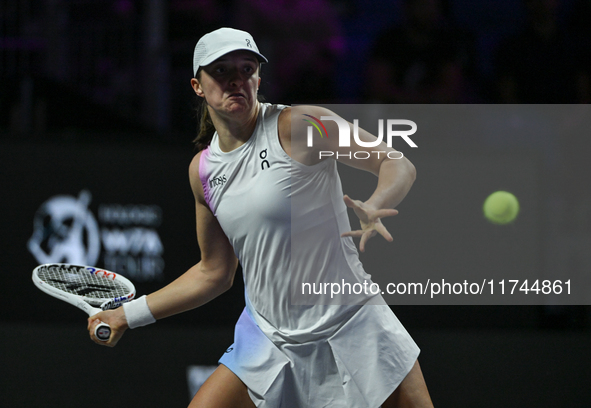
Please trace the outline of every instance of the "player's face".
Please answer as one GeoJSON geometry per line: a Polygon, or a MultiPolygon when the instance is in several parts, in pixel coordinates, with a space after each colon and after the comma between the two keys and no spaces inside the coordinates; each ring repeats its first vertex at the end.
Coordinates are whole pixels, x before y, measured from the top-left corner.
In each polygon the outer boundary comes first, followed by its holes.
{"type": "Polygon", "coordinates": [[[192,82],[197,95],[205,98],[209,106],[215,111],[223,116],[233,114],[255,112],[258,88],[260,83],[259,72],[259,62],[253,53],[246,51],[235,51],[221,57],[202,69],[197,80],[192,82]]]}

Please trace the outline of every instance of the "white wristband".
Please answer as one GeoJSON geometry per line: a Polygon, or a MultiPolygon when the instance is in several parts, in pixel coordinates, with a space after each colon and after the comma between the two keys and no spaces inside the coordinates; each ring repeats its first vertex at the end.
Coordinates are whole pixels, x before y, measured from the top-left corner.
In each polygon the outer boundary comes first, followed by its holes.
{"type": "Polygon", "coordinates": [[[133,329],[139,327],[145,326],[150,324],[156,322],[156,320],[152,314],[148,306],[146,295],[130,302],[124,303],[123,306],[124,311],[129,328],[133,329]]]}

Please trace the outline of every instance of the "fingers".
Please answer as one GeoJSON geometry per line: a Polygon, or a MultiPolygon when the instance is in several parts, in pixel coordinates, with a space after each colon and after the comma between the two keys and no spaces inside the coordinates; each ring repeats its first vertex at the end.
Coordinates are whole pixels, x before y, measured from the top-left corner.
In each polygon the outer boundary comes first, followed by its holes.
{"type": "Polygon", "coordinates": [[[362,238],[369,233],[369,236],[362,240],[364,244],[368,239],[374,236],[376,232],[378,233],[388,241],[390,242],[394,241],[392,236],[382,223],[376,223],[373,230],[358,230],[346,232],[341,234],[342,238],[348,237],[357,238],[361,237],[362,238]]]}
{"type": "Polygon", "coordinates": [[[375,231],[376,231],[386,239],[387,241],[392,242],[393,240],[393,238],[384,225],[380,222],[375,224],[375,231]]]}
{"type": "Polygon", "coordinates": [[[399,212],[395,209],[374,209],[373,207],[366,205],[363,201],[355,200],[351,199],[348,195],[344,195],[343,199],[345,203],[348,207],[356,210],[360,210],[367,214],[368,219],[374,219],[387,217],[397,215],[399,212]]]}
{"type": "Polygon", "coordinates": [[[374,235],[375,235],[375,231],[366,231],[362,236],[360,242],[360,247],[359,247],[361,252],[365,252],[365,246],[367,241],[374,235]]]}
{"type": "Polygon", "coordinates": [[[110,338],[106,341],[102,341],[97,338],[95,334],[96,327],[103,322],[107,323],[108,317],[105,312],[101,312],[88,318],[88,322],[87,329],[89,333],[91,340],[97,344],[104,346],[110,347],[114,347],[117,343],[122,334],[111,325],[111,334],[110,338]]]}
{"type": "Polygon", "coordinates": [[[105,341],[100,341],[95,335],[95,330],[97,326],[101,323],[101,321],[98,317],[98,313],[97,315],[91,316],[88,320],[88,324],[87,329],[89,333],[91,340],[100,345],[104,345],[105,341]]]}
{"type": "Polygon", "coordinates": [[[343,199],[345,203],[348,207],[353,208],[360,207],[359,203],[361,203],[357,200],[354,200],[349,197],[348,195],[344,195],[343,199]]]}
{"type": "Polygon", "coordinates": [[[364,252],[367,241],[377,233],[384,237],[387,241],[392,242],[393,238],[382,223],[380,219],[385,217],[396,216],[399,212],[395,209],[376,209],[368,205],[361,201],[351,199],[348,195],[344,195],[343,199],[345,204],[350,208],[354,208],[356,215],[360,218],[362,230],[350,231],[341,234],[341,237],[346,237],[361,238],[359,246],[360,251],[364,252]]]}
{"type": "Polygon", "coordinates": [[[364,233],[364,231],[362,230],[355,230],[357,231],[352,231],[346,232],[341,234],[341,237],[351,237],[356,238],[361,237],[364,233]]]}
{"type": "MultiPolygon", "coordinates": [[[[358,230],[354,231],[351,231],[340,234],[342,238],[349,237],[358,238],[356,237],[361,237],[360,244],[360,251],[363,252],[365,251],[365,245],[368,240],[376,234],[376,230],[358,230]]],[[[390,239],[386,238],[390,241],[394,239],[387,233],[390,239]]]]}
{"type": "Polygon", "coordinates": [[[375,212],[373,215],[375,218],[383,218],[396,215],[399,213],[398,210],[394,209],[381,209],[376,211],[375,212]]]}
{"type": "Polygon", "coordinates": [[[99,317],[100,313],[98,313],[94,315],[89,317],[87,320],[87,330],[90,332],[94,332],[94,329],[101,321],[99,317]]]}

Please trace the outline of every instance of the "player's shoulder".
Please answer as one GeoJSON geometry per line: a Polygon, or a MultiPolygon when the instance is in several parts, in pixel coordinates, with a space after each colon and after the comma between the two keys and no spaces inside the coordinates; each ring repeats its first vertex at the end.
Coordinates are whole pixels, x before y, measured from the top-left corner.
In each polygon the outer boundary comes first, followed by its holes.
{"type": "Polygon", "coordinates": [[[288,134],[290,133],[291,123],[291,111],[292,107],[288,106],[279,113],[278,120],[278,127],[279,133],[288,134]]]}
{"type": "Polygon", "coordinates": [[[189,173],[190,177],[196,176],[198,179],[199,175],[199,169],[201,160],[204,150],[202,150],[195,154],[189,166],[189,173]]]}
{"type": "Polygon", "coordinates": [[[298,130],[298,126],[304,128],[307,124],[306,119],[318,120],[322,116],[335,116],[335,113],[325,107],[312,105],[299,105],[295,106],[289,106],[284,108],[279,115],[278,122],[278,126],[280,133],[291,134],[294,129],[298,130]],[[293,124],[296,128],[292,127],[293,124]],[[302,120],[297,119],[304,119],[302,120]]]}
{"type": "Polygon", "coordinates": [[[336,114],[326,107],[314,105],[299,105],[295,106],[288,106],[283,109],[279,118],[284,117],[283,121],[284,120],[291,120],[291,117],[297,117],[297,115],[312,116],[333,116],[336,114]]]}
{"type": "Polygon", "coordinates": [[[191,187],[195,196],[198,198],[203,198],[204,194],[200,171],[200,163],[203,158],[203,154],[204,150],[200,150],[193,158],[189,166],[189,176],[191,187]]]}

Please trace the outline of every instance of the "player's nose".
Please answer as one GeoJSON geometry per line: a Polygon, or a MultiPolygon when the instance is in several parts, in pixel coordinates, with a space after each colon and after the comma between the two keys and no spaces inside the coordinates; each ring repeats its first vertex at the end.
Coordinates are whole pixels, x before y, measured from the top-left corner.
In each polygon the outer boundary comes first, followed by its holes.
{"type": "Polygon", "coordinates": [[[237,70],[233,70],[232,74],[230,76],[229,80],[229,84],[234,87],[238,87],[242,85],[245,81],[245,79],[243,75],[237,70]]]}

